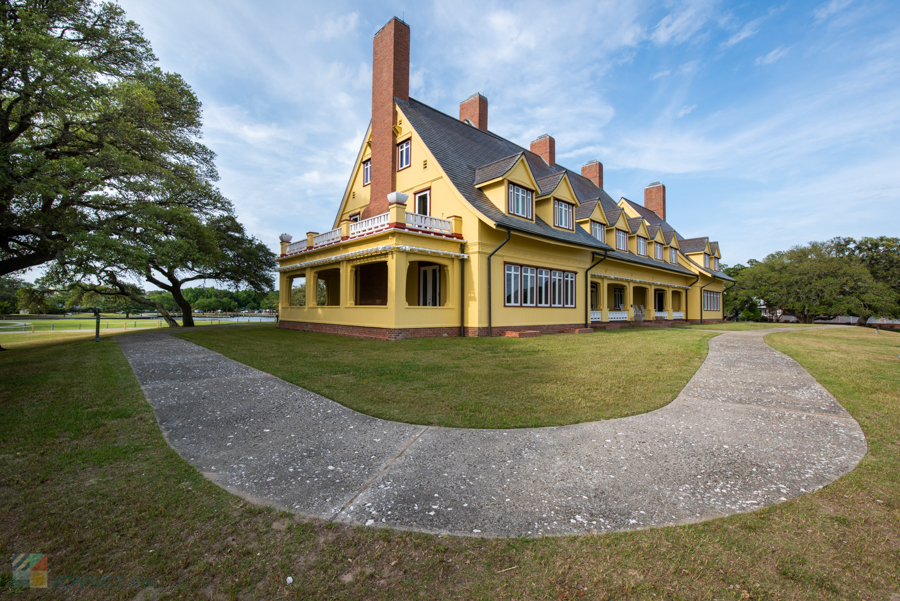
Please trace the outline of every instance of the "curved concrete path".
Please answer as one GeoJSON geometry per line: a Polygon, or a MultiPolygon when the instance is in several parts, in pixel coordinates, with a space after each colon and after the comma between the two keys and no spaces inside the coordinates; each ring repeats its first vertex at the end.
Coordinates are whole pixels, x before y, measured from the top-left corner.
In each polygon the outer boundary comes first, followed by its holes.
{"type": "Polygon", "coordinates": [[[868,450],[861,428],[832,396],[795,362],[762,342],[767,331],[728,332],[711,339],[708,358],[673,403],[653,412],[633,417],[561,427],[509,430],[479,430],[427,427],[389,422],[362,415],[332,401],[186,341],[156,331],[117,338],[138,379],[168,441],[179,454],[226,489],[253,500],[311,516],[350,523],[473,536],[536,536],[624,530],[697,521],[770,506],[821,487],[853,469],[868,450]]]}

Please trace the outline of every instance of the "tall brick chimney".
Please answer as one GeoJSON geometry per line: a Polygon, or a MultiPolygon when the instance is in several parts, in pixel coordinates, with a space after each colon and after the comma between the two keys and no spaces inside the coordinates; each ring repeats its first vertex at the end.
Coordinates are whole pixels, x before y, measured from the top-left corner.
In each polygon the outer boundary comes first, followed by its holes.
{"type": "Polygon", "coordinates": [[[603,164],[596,160],[592,160],[581,167],[581,175],[595,183],[599,188],[603,189],[603,164]]]}
{"type": "Polygon", "coordinates": [[[372,123],[372,144],[370,200],[361,217],[366,218],[387,212],[390,208],[386,195],[395,190],[397,161],[396,136],[393,130],[395,110],[394,97],[409,101],[410,27],[395,16],[380,30],[375,34],[373,48],[372,123]]]}
{"type": "Polygon", "coordinates": [[[531,143],[530,150],[534,153],[539,155],[548,165],[553,166],[555,165],[555,139],[547,134],[543,134],[531,143]]]}
{"type": "Polygon", "coordinates": [[[658,182],[654,182],[645,188],[644,195],[644,204],[645,208],[652,210],[663,219],[666,220],[666,195],[665,186],[658,182]]]}
{"type": "Polygon", "coordinates": [[[477,92],[471,96],[460,104],[459,117],[461,121],[469,120],[474,126],[483,131],[487,131],[488,127],[488,99],[477,92]]]}

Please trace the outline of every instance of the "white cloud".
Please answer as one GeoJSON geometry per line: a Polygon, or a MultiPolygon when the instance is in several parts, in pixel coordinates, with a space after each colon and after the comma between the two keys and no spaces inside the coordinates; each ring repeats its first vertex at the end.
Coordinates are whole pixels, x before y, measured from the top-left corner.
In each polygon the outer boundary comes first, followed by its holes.
{"type": "Polygon", "coordinates": [[[706,2],[692,2],[663,17],[653,29],[650,39],[658,45],[665,45],[671,43],[681,43],[691,39],[710,18],[710,4],[706,2]]]}
{"type": "Polygon", "coordinates": [[[775,63],[786,55],[790,49],[780,46],[766,55],[758,57],[755,61],[755,65],[766,65],[775,63]]]}
{"type": "Polygon", "coordinates": [[[656,73],[652,75],[650,79],[655,80],[669,75],[673,72],[672,71],[667,69],[656,73]]]}
{"type": "Polygon", "coordinates": [[[691,113],[697,106],[697,104],[692,104],[694,105],[684,107],[678,112],[677,117],[680,118],[685,116],[691,113]]]}
{"type": "Polygon", "coordinates": [[[813,14],[817,23],[821,23],[822,22],[831,16],[839,12],[851,4],[853,0],[830,0],[830,1],[822,4],[813,10],[813,14]]]}
{"type": "Polygon", "coordinates": [[[765,20],[764,16],[747,23],[736,33],[731,36],[727,41],[723,43],[723,47],[730,47],[758,33],[761,23],[765,20]]]}

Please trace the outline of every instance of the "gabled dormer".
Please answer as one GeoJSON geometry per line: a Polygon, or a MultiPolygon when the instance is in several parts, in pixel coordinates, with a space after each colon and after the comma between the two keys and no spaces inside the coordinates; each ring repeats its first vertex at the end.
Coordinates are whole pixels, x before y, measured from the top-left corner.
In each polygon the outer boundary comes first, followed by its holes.
{"type": "Polygon", "coordinates": [[[647,224],[641,217],[636,217],[625,220],[629,227],[628,248],[629,251],[639,256],[649,256],[649,234],[647,228],[647,224]]]}
{"type": "Polygon", "coordinates": [[[475,187],[483,191],[495,206],[508,215],[528,220],[533,222],[535,213],[535,197],[540,188],[522,152],[490,163],[476,169],[475,187]]]}
{"type": "Polygon", "coordinates": [[[549,175],[537,180],[539,190],[535,202],[535,214],[556,229],[571,231],[575,231],[575,213],[580,204],[569,180],[567,172],[561,171],[549,175]]]}
{"type": "Polygon", "coordinates": [[[627,220],[627,216],[622,208],[617,208],[607,213],[609,219],[607,230],[607,243],[618,251],[628,252],[628,240],[630,233],[630,227],[627,220]]]}
{"type": "Polygon", "coordinates": [[[707,237],[686,239],[680,241],[680,245],[682,253],[698,265],[707,269],[711,269],[713,262],[711,258],[712,253],[709,242],[707,237]]]}
{"type": "Polygon", "coordinates": [[[662,233],[661,226],[657,225],[647,225],[647,229],[649,237],[649,241],[648,256],[658,261],[665,261],[666,259],[667,246],[664,237],[662,233]]]}
{"type": "Polygon", "coordinates": [[[671,264],[675,265],[679,264],[678,256],[680,250],[676,232],[673,230],[661,231],[666,244],[665,256],[665,260],[671,264]]]}
{"type": "Polygon", "coordinates": [[[592,199],[583,202],[576,210],[576,223],[595,238],[603,242],[607,241],[606,231],[608,227],[608,219],[598,199],[592,199]]]}

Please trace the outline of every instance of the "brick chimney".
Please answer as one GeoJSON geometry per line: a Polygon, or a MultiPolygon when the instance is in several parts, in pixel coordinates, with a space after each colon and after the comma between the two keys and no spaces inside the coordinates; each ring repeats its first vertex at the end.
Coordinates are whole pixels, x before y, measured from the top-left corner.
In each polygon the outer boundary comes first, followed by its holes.
{"type": "Polygon", "coordinates": [[[665,186],[658,182],[654,182],[645,188],[644,195],[644,204],[645,208],[652,210],[663,219],[666,220],[666,195],[665,186]]]}
{"type": "Polygon", "coordinates": [[[393,130],[395,115],[394,97],[408,102],[409,97],[410,29],[403,21],[395,17],[375,34],[373,48],[372,123],[372,144],[370,201],[360,217],[366,218],[387,212],[390,207],[386,195],[395,190],[397,158],[396,145],[396,136],[393,130]]]}
{"type": "Polygon", "coordinates": [[[555,139],[547,134],[543,134],[531,143],[530,150],[534,153],[539,155],[548,165],[553,166],[555,165],[555,139]]]}
{"type": "Polygon", "coordinates": [[[582,176],[594,182],[599,188],[603,189],[603,164],[596,160],[592,160],[582,166],[581,171],[582,176]]]}
{"type": "Polygon", "coordinates": [[[487,131],[488,127],[488,99],[477,92],[471,96],[460,104],[460,108],[459,117],[461,121],[469,120],[474,126],[483,131],[487,131]]]}

